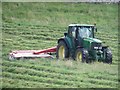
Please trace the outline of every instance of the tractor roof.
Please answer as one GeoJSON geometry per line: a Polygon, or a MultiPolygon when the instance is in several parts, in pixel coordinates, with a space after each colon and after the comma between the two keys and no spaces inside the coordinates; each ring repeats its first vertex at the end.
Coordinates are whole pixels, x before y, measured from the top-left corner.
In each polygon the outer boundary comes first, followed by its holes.
{"type": "Polygon", "coordinates": [[[68,26],[93,26],[95,25],[83,24],[71,24],[68,26]]]}

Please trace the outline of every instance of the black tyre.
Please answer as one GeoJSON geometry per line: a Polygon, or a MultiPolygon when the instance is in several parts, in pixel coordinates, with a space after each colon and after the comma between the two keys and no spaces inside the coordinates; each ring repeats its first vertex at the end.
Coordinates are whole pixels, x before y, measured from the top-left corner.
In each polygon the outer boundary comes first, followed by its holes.
{"type": "Polygon", "coordinates": [[[57,51],[56,55],[57,59],[64,59],[69,57],[69,53],[68,48],[65,42],[64,41],[60,41],[57,47],[57,51]]]}
{"type": "Polygon", "coordinates": [[[75,55],[75,60],[83,62],[89,63],[90,61],[88,57],[89,57],[89,54],[87,50],[83,49],[77,49],[75,55]]]}
{"type": "Polygon", "coordinates": [[[105,48],[105,63],[113,64],[112,63],[112,54],[111,50],[107,48],[106,50],[105,48]]]}

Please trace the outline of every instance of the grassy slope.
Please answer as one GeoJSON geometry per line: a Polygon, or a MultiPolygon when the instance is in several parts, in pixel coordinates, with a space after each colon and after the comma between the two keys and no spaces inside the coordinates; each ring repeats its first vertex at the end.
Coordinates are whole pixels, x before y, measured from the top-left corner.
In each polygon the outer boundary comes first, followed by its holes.
{"type": "Polygon", "coordinates": [[[117,82],[118,72],[117,68],[118,58],[117,54],[118,46],[117,47],[118,39],[117,35],[118,33],[117,29],[118,30],[117,26],[118,24],[117,19],[118,21],[117,12],[117,5],[115,4],[95,4],[75,3],[3,3],[2,7],[3,9],[3,28],[2,32],[3,36],[2,40],[3,52],[2,54],[3,58],[3,62],[2,60],[3,66],[2,65],[3,71],[3,87],[89,87],[87,88],[94,87],[113,87],[117,87],[117,82]],[[108,44],[112,50],[113,54],[113,64],[111,65],[100,63],[95,62],[94,64],[86,64],[78,63],[74,61],[57,61],[56,59],[52,60],[42,59],[31,60],[9,61],[8,58],[8,54],[10,50],[21,49],[42,49],[50,47],[57,45],[57,39],[58,39],[63,36],[63,33],[66,32],[66,27],[71,23],[87,23],[92,24],[95,22],[97,23],[98,31],[96,34],[99,39],[106,42],[107,46],[108,44]]]}

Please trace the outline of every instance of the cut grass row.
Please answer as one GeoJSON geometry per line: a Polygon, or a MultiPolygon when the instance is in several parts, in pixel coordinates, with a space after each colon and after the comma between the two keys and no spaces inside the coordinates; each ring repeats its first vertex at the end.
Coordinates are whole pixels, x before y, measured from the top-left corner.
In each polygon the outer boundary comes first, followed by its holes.
{"type": "MultiPolygon", "coordinates": [[[[83,66],[87,66],[87,67],[92,69],[93,70],[96,70],[98,67],[101,69],[104,69],[102,70],[97,70],[103,72],[108,70],[113,73],[116,74],[117,74],[117,71],[113,71],[117,69],[117,66],[115,65],[109,65],[108,63],[108,65],[101,63],[98,62],[98,63],[99,64],[95,63],[97,65],[91,64],[87,64],[79,62],[80,63],[76,62],[75,61],[75,65],[73,60],[73,62],[69,60],[65,61],[55,60],[51,60],[39,59],[37,60],[36,58],[35,60],[31,61],[33,60],[30,61],[26,60],[27,61],[23,60],[17,61],[19,60],[14,61],[10,61],[4,60],[4,63],[3,61],[2,65],[6,65],[9,66],[7,65],[21,67],[23,66],[31,68],[37,68],[42,70],[42,69],[46,70],[44,69],[48,70],[46,69],[51,69],[55,67],[57,67],[54,69],[58,70],[56,71],[64,69],[66,73],[67,71],[71,74],[74,73],[78,74],[79,73],[79,69],[81,69],[82,65],[83,66]],[[78,70],[77,72],[75,71],[77,68],[78,70]],[[99,67],[100,66],[102,65],[104,67],[99,67]],[[48,64],[44,64],[45,63],[49,63],[48,64]],[[96,67],[96,69],[94,69],[94,67],[96,67]],[[95,65],[94,66],[93,68],[93,66],[91,65],[95,65]],[[46,67],[47,65],[48,67],[48,68],[46,67]],[[34,63],[37,62],[39,63],[34,63]],[[81,66],[81,67],[77,67],[80,66],[81,66]],[[44,63],[42,64],[40,63],[44,63]]],[[[90,69],[84,68],[81,70],[87,70],[87,72],[91,70],[89,70],[90,69]]]]}
{"type": "MultiPolygon", "coordinates": [[[[52,31],[42,31],[42,33],[40,29],[40,31],[38,30],[39,31],[35,30],[29,30],[25,32],[25,29],[21,30],[22,29],[18,30],[19,29],[13,30],[11,30],[7,29],[10,31],[4,30],[3,34],[10,35],[11,37],[15,37],[12,35],[16,35],[20,38],[22,38],[22,36],[27,36],[25,37],[30,36],[31,38],[36,36],[36,37],[40,36],[47,37],[52,37],[50,38],[54,37],[55,39],[60,38],[61,35],[63,38],[64,34],[64,30],[63,32],[56,31],[58,30],[52,31]],[[52,35],[53,34],[50,33],[57,33],[52,35]],[[37,33],[34,33],[35,32],[37,33]]],[[[118,35],[113,35],[111,36],[107,34],[98,34],[97,33],[96,38],[98,38],[102,40],[111,40],[109,41],[117,43],[118,41],[118,35]]],[[[67,30],[66,31],[67,33],[67,30]]]]}
{"type": "MultiPolygon", "coordinates": [[[[66,69],[65,67],[61,68],[63,67],[59,67],[50,65],[47,65],[45,66],[41,64],[37,65],[36,63],[36,66],[33,66],[33,64],[31,65],[30,63],[29,65],[23,64],[13,63],[5,62],[7,63],[3,64],[4,68],[3,66],[3,71],[7,71],[15,73],[15,72],[18,73],[16,72],[21,73],[30,73],[32,74],[31,72],[36,72],[34,73],[33,74],[35,74],[36,73],[37,76],[37,73],[40,74],[44,73],[48,75],[44,75],[47,76],[52,75],[52,74],[54,75],[52,76],[57,75],[64,76],[65,78],[69,78],[70,75],[70,78],[74,78],[75,80],[79,79],[79,78],[75,79],[76,78],[72,77],[72,75],[75,76],[79,77],[80,76],[81,76],[80,79],[83,76],[87,77],[101,79],[116,81],[117,81],[117,74],[116,70],[113,74],[113,71],[109,72],[109,73],[103,70],[103,72],[99,73],[101,72],[97,71],[96,74],[92,74],[94,73],[90,72],[91,70],[91,67],[88,74],[88,71],[81,70],[81,71],[80,73],[79,69],[75,69],[73,72],[72,68],[68,68],[66,69]],[[65,69],[64,72],[60,70],[65,69]],[[7,68],[9,66],[12,68],[7,68]],[[107,77],[105,76],[110,75],[107,77]],[[52,69],[55,68],[57,69],[52,69]],[[82,74],[82,76],[80,75],[82,74]],[[75,71],[77,72],[74,72],[75,71]]],[[[55,76],[55,78],[56,77],[58,76],[55,76]]]]}
{"type": "MultiPolygon", "coordinates": [[[[50,38],[55,40],[61,36],[63,36],[63,33],[65,32],[59,32],[59,34],[53,35],[49,34],[52,32],[50,31],[46,31],[45,29],[45,32],[41,32],[41,30],[35,31],[37,30],[24,30],[26,29],[22,30],[21,29],[19,30],[15,29],[17,30],[8,30],[10,31],[6,30],[2,33],[7,35],[7,32],[9,36],[11,33],[11,37],[15,37],[12,35],[19,35],[19,38],[27,39],[27,38],[31,39],[29,38],[30,36],[32,40],[33,38],[34,40],[34,36],[37,40],[38,39],[50,38]],[[33,33],[36,31],[38,33],[33,33]],[[24,37],[26,38],[23,38],[24,37]]],[[[116,41],[116,45],[118,41],[117,36],[118,35],[111,35],[113,36],[106,34],[102,34],[101,32],[100,36],[98,33],[97,37],[100,38],[100,39],[105,41],[110,40],[110,41],[115,43],[116,41]]],[[[54,33],[58,33],[57,29],[56,31],[55,29],[54,33]]]]}
{"type": "Polygon", "coordinates": [[[34,69],[36,69],[40,71],[44,71],[54,73],[58,73],[70,75],[75,75],[79,73],[75,71],[70,69],[68,70],[64,68],[64,71],[63,68],[56,67],[56,68],[49,66],[47,66],[47,67],[43,65],[44,66],[40,65],[36,65],[32,64],[34,65],[29,64],[31,65],[23,63],[22,64],[20,63],[13,63],[9,62],[11,63],[7,62],[4,61],[3,66],[6,66],[17,67],[15,66],[20,67],[24,67],[34,69]]]}
{"type": "Polygon", "coordinates": [[[2,87],[10,88],[14,88],[12,87],[17,88],[27,88],[25,87],[30,88],[45,88],[50,87],[48,88],[52,87],[56,88],[60,87],[58,88],[63,87],[69,88],[70,86],[65,85],[61,85],[50,83],[45,83],[33,81],[28,81],[27,79],[27,81],[23,79],[22,80],[20,79],[13,79],[9,77],[10,78],[4,77],[3,80],[3,82],[7,83],[2,85],[4,86],[2,87]],[[24,83],[23,84],[23,82],[24,82],[24,83]]]}
{"type": "MultiPolygon", "coordinates": [[[[39,32],[35,34],[35,32],[33,35],[33,31],[31,34],[29,31],[29,35],[27,32],[25,35],[24,31],[18,32],[17,30],[15,31],[7,31],[2,34],[10,35],[9,34],[13,37],[15,37],[11,35],[19,35],[19,38],[28,39],[28,38],[31,39],[41,39],[48,40],[45,38],[51,38],[49,39],[56,40],[56,42],[58,38],[65,35],[62,34],[64,33],[59,33],[59,36],[58,33],[57,35],[58,31],[54,31],[54,32],[51,33],[56,33],[55,35],[51,35],[50,33],[52,32],[47,32],[46,33],[44,32],[40,32],[39,30],[39,32]]],[[[118,44],[118,40],[117,36],[113,36],[101,35],[99,36],[98,34],[97,37],[98,38],[103,41],[111,40],[109,41],[117,44],[118,44]]],[[[36,32],[37,32],[37,31],[36,30],[36,32]]]]}
{"type": "Polygon", "coordinates": [[[23,67],[21,69],[19,68],[14,68],[10,67],[12,68],[10,69],[4,66],[3,69],[4,72],[8,72],[16,74],[22,74],[23,75],[27,73],[28,75],[33,76],[37,76],[43,78],[49,78],[53,79],[57,80],[55,79],[70,81],[71,82],[72,81],[76,82],[76,83],[81,81],[82,82],[86,83],[87,82],[91,82],[89,83],[93,82],[92,83],[108,85],[116,85],[116,87],[118,83],[117,82],[117,77],[115,81],[115,77],[111,77],[113,78],[109,77],[108,79],[101,78],[103,77],[100,78],[100,75],[91,74],[93,75],[91,76],[90,74],[92,73],[84,75],[83,73],[83,77],[81,74],[73,76],[71,75],[64,75],[57,73],[53,73],[41,71],[39,71],[32,69],[27,69],[23,67]],[[98,77],[99,75],[99,79],[98,77]],[[88,76],[90,77],[87,77],[88,76]]]}
{"type": "MultiPolygon", "coordinates": [[[[65,85],[60,85],[52,83],[45,83],[33,81],[27,81],[23,79],[24,80],[18,79],[13,79],[5,77],[4,79],[3,77],[3,81],[7,84],[4,84],[3,87],[4,87],[8,88],[6,87],[13,88],[11,87],[18,88],[26,88],[24,87],[30,88],[28,87],[32,88],[36,87],[34,88],[43,88],[41,87],[45,88],[49,88],[47,87],[51,88],[49,87],[56,88],[64,88],[62,87],[67,88],[76,88],[76,87],[65,85]]],[[[85,86],[81,86],[84,84],[80,85],[78,85],[78,87],[87,88],[92,88],[97,87],[95,86],[97,85],[89,84],[85,84],[85,86]]],[[[100,86],[97,86],[98,89],[98,87],[101,88],[110,88],[112,87],[102,85],[98,85],[100,86]]],[[[117,87],[113,87],[111,88],[115,88],[117,87]]]]}
{"type": "Polygon", "coordinates": [[[32,81],[46,83],[51,83],[61,85],[66,85],[72,87],[86,87],[87,85],[91,87],[101,87],[99,86],[106,87],[111,87],[111,86],[115,88],[116,86],[117,88],[117,83],[109,81],[101,80],[96,80],[88,79],[84,81],[85,80],[76,81],[72,80],[74,81],[70,81],[66,79],[59,79],[54,77],[54,78],[45,77],[47,78],[43,77],[39,76],[41,77],[34,75],[35,76],[28,75],[30,74],[27,74],[23,73],[25,74],[17,73],[19,74],[8,72],[3,72],[3,74],[6,78],[7,77],[14,79],[19,79],[23,80],[21,79],[28,81],[32,81]]]}
{"type": "MultiPolygon", "coordinates": [[[[16,73],[21,73],[21,74],[25,73],[29,73],[35,75],[39,74],[42,75],[43,73],[43,76],[49,76],[50,75],[52,79],[52,73],[54,78],[54,76],[60,78],[61,75],[61,79],[63,75],[64,76],[66,77],[64,78],[69,78],[69,77],[66,76],[70,76],[70,78],[70,79],[74,78],[74,80],[80,79],[78,78],[75,79],[74,77],[73,78],[71,74],[67,75],[69,74],[62,74],[60,71],[59,73],[53,72],[48,71],[48,72],[43,70],[39,70],[30,68],[31,69],[24,67],[15,67],[7,68],[7,66],[4,66],[3,69],[3,71],[6,71],[16,73]],[[60,75],[59,77],[54,75],[60,75]],[[27,71],[28,70],[30,71],[27,71]]],[[[96,74],[94,74],[90,72],[91,73],[82,73],[83,75],[84,76],[92,78],[92,77],[95,78],[96,76],[97,79],[101,79],[110,80],[117,81],[117,74],[115,77],[115,74],[105,73],[103,74],[105,75],[102,75],[103,73],[96,72],[96,74]],[[103,76],[106,75],[107,75],[110,74],[110,76],[106,77],[103,76]]],[[[73,76],[77,76],[81,75],[81,73],[80,73],[79,73],[73,76]]],[[[81,77],[82,79],[82,76],[81,77]]]]}
{"type": "MultiPolygon", "coordinates": [[[[42,32],[47,31],[45,32],[50,31],[55,31],[53,30],[57,31],[55,30],[59,31],[63,31],[68,28],[66,27],[68,26],[64,27],[60,26],[56,26],[42,25],[33,25],[35,24],[31,25],[21,25],[20,27],[19,23],[20,24],[19,22],[16,26],[16,23],[11,23],[13,24],[9,23],[3,23],[3,29],[11,29],[9,30],[14,29],[22,29],[20,30],[24,29],[29,30],[27,29],[31,30],[35,30],[36,29],[40,31],[41,30],[45,30],[42,32]]],[[[25,32],[26,32],[26,31],[25,30],[25,32]]]]}
{"type": "MultiPolygon", "coordinates": [[[[10,27],[12,28],[5,28],[7,27],[3,28],[4,32],[13,35],[11,34],[19,35],[17,34],[21,34],[25,35],[23,34],[27,35],[35,33],[33,34],[38,35],[47,35],[45,34],[49,35],[50,32],[55,32],[60,34],[60,35],[64,33],[65,32],[67,32],[67,25],[66,27],[59,29],[61,28],[57,28],[57,29],[53,27],[54,28],[48,29],[50,28],[46,28],[42,27],[44,28],[40,27],[39,29],[30,29],[30,27],[28,28],[23,27],[19,28],[15,27],[17,28],[10,27]],[[35,31],[37,32],[34,32],[35,31]]],[[[110,38],[115,39],[113,38],[117,39],[118,35],[117,33],[118,33],[117,29],[116,31],[111,31],[111,33],[110,32],[109,30],[109,32],[105,30],[103,31],[105,32],[98,30],[98,32],[96,34],[97,38],[98,36],[102,38],[102,37],[107,38],[108,38],[112,39],[110,38]],[[113,35],[109,35],[111,34],[112,34],[113,35]]]]}
{"type": "MultiPolygon", "coordinates": [[[[20,25],[20,21],[18,24],[14,23],[5,23],[7,22],[3,23],[3,29],[11,29],[9,30],[14,29],[22,29],[20,30],[25,29],[26,29],[25,33],[26,32],[29,30],[36,30],[36,29],[40,31],[44,31],[42,32],[47,31],[57,31],[61,32],[62,31],[63,32],[64,30],[65,32],[68,27],[68,25],[64,26],[57,26],[53,25],[55,26],[49,25],[38,25],[40,24],[36,25],[35,24],[29,25],[31,24],[25,25],[27,24],[20,25]]],[[[117,35],[118,34],[118,30],[117,25],[112,28],[110,28],[107,26],[97,26],[98,28],[98,32],[95,34],[102,34],[100,33],[108,34],[109,35],[113,33],[117,35]],[[107,29],[109,28],[109,30],[107,29]],[[107,33],[104,33],[105,32],[107,33]]],[[[26,23],[28,23],[27,21],[26,23]]]]}

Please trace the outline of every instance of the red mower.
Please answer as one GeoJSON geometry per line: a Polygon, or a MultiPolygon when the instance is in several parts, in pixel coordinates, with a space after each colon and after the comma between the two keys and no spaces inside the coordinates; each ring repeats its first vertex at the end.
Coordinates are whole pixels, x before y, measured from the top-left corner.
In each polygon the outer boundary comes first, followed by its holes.
{"type": "Polygon", "coordinates": [[[54,47],[50,48],[41,50],[17,50],[13,51],[9,54],[9,58],[10,60],[19,59],[24,58],[22,59],[33,58],[55,58],[50,54],[55,53],[56,53],[56,48],[58,47],[54,47]]]}

